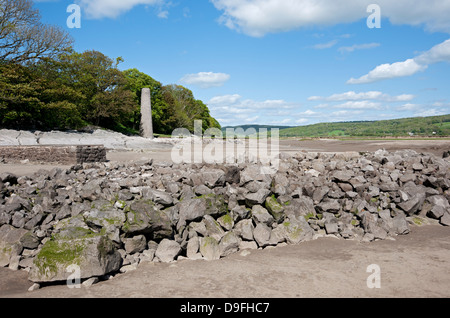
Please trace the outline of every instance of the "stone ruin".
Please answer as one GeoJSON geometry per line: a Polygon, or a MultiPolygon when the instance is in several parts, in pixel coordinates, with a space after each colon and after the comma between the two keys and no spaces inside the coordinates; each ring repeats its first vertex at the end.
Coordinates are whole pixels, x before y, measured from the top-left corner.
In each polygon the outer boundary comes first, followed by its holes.
{"type": "Polygon", "coordinates": [[[39,284],[51,282],[65,283],[71,273],[67,269],[74,265],[80,267],[81,280],[102,279],[134,269],[142,262],[170,262],[188,259],[216,260],[243,250],[295,244],[326,236],[369,242],[408,234],[416,225],[433,223],[450,226],[450,160],[406,150],[394,152],[380,151],[373,153],[298,153],[294,155],[282,154],[278,171],[273,175],[262,174],[257,164],[223,165],[193,164],[158,164],[148,161],[123,164],[106,162],[78,164],[68,169],[55,168],[49,172],[40,171],[30,176],[19,177],[6,173],[0,175],[0,266],[29,271],[29,280],[39,284]]]}

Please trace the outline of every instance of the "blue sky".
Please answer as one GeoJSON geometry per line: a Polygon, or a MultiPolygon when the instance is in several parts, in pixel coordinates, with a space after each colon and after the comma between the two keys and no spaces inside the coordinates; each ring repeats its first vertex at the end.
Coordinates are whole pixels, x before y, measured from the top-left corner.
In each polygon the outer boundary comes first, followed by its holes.
{"type": "Polygon", "coordinates": [[[194,0],[34,0],[45,22],[59,25],[68,30],[75,40],[76,51],[98,50],[112,58],[123,57],[125,61],[120,69],[136,68],[165,84],[180,84],[192,90],[196,98],[203,101],[209,106],[211,113],[222,125],[267,124],[295,126],[334,121],[372,120],[450,114],[450,0],[194,0]],[[66,8],[73,3],[81,7],[81,28],[69,29],[66,22],[70,14],[66,8]],[[371,14],[366,8],[371,4],[377,4],[381,14],[381,28],[369,28],[366,21],[371,14]]]}

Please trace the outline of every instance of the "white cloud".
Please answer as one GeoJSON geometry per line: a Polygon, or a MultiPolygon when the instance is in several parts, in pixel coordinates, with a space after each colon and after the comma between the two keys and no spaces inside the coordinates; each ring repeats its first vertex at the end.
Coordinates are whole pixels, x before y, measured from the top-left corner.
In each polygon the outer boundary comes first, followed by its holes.
{"type": "MultiPolygon", "coordinates": [[[[219,21],[229,28],[256,37],[261,37],[268,33],[282,32],[304,27],[333,25],[354,22],[368,17],[367,8],[374,0],[336,0],[332,1],[318,0],[304,0],[300,1],[290,0],[210,0],[218,10],[222,11],[222,15],[219,21]]],[[[389,19],[392,24],[404,24],[418,26],[423,26],[430,31],[442,31],[450,33],[450,2],[441,0],[430,0],[426,1],[420,0],[378,0],[377,4],[382,8],[382,16],[389,19]]]]}
{"type": "Polygon", "coordinates": [[[191,85],[199,86],[200,88],[204,88],[219,87],[224,85],[230,78],[229,74],[222,73],[204,72],[193,74],[188,74],[181,78],[180,82],[184,84],[191,85]]]}
{"type": "Polygon", "coordinates": [[[234,104],[239,100],[241,99],[241,96],[237,94],[233,94],[235,95],[229,95],[217,96],[210,99],[209,104],[215,105],[219,105],[234,104]]]}
{"type": "Polygon", "coordinates": [[[339,94],[334,94],[328,97],[312,96],[307,99],[310,101],[327,101],[331,102],[348,101],[371,100],[375,100],[391,102],[399,102],[410,101],[416,97],[410,94],[404,94],[396,96],[392,96],[378,91],[373,91],[363,92],[357,93],[353,91],[343,93],[339,94]]]}
{"type": "Polygon", "coordinates": [[[339,52],[344,53],[348,53],[352,52],[356,50],[369,49],[375,48],[380,46],[380,43],[368,43],[366,44],[357,44],[350,46],[344,47],[340,47],[338,50],[339,52]]]}
{"type": "Polygon", "coordinates": [[[216,96],[210,99],[207,104],[213,117],[218,118],[226,118],[226,120],[220,123],[236,125],[243,123],[247,123],[258,124],[257,120],[259,120],[261,124],[286,124],[288,119],[291,121],[292,119],[293,110],[301,105],[297,103],[288,102],[284,100],[269,100],[259,101],[251,99],[244,99],[238,94],[228,95],[216,96]]]}
{"type": "Polygon", "coordinates": [[[157,15],[158,17],[163,19],[167,19],[169,15],[169,11],[165,10],[164,11],[160,11],[157,15]]]}
{"type": "Polygon", "coordinates": [[[396,110],[401,111],[412,111],[417,110],[420,106],[421,105],[410,103],[406,103],[396,108],[396,110]]]}
{"type": "Polygon", "coordinates": [[[365,100],[363,101],[350,101],[334,106],[334,108],[356,109],[372,109],[376,110],[381,109],[382,104],[380,103],[367,101],[365,100]]]}
{"type": "Polygon", "coordinates": [[[427,69],[429,65],[440,62],[450,61],[450,39],[435,46],[428,51],[414,58],[403,61],[390,64],[383,64],[378,66],[367,74],[362,76],[358,79],[352,78],[346,83],[351,84],[365,84],[387,79],[410,76],[427,69]]]}
{"type": "Polygon", "coordinates": [[[419,117],[440,116],[441,115],[447,114],[441,110],[435,109],[428,109],[420,112],[415,113],[414,116],[419,117]]]}
{"type": "Polygon", "coordinates": [[[79,4],[84,10],[88,18],[96,19],[107,18],[115,18],[124,13],[130,10],[134,7],[140,5],[163,5],[165,1],[163,0],[126,0],[128,1],[120,0],[76,0],[75,3],[79,4]]]}
{"type": "Polygon", "coordinates": [[[336,45],[339,42],[336,40],[332,40],[332,41],[325,43],[317,44],[313,46],[313,48],[318,49],[327,49],[332,47],[336,45]]]}

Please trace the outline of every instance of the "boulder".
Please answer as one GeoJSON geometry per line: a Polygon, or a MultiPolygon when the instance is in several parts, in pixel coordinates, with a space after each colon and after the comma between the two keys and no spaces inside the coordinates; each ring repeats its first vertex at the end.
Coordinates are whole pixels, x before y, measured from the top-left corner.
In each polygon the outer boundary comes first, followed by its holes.
{"type": "Polygon", "coordinates": [[[220,255],[221,257],[225,257],[238,251],[239,249],[240,240],[239,238],[234,232],[230,231],[225,234],[220,241],[219,245],[220,255]]]}
{"type": "Polygon", "coordinates": [[[155,204],[149,200],[138,200],[131,204],[126,220],[122,228],[126,235],[131,236],[141,234],[152,235],[152,239],[161,239],[173,236],[173,231],[169,216],[163,211],[157,208],[155,204]]]}
{"type": "Polygon", "coordinates": [[[283,213],[285,208],[276,200],[274,196],[270,196],[266,198],[265,202],[265,206],[266,208],[274,218],[276,222],[281,222],[284,218],[284,213],[283,213]]]}
{"type": "Polygon", "coordinates": [[[113,242],[106,236],[81,228],[73,228],[64,230],[64,235],[58,234],[53,239],[46,242],[35,258],[31,269],[29,273],[29,280],[33,282],[47,282],[64,281],[68,279],[73,273],[67,269],[74,264],[79,267],[80,279],[84,279],[96,276],[102,276],[118,270],[121,264],[121,256],[119,252],[115,250],[113,242]]]}
{"type": "Polygon", "coordinates": [[[276,228],[280,228],[280,231],[285,239],[289,244],[297,244],[303,241],[307,241],[312,239],[314,235],[314,231],[303,217],[296,219],[287,219],[276,228]]]}
{"type": "Polygon", "coordinates": [[[132,254],[141,252],[145,250],[147,246],[147,242],[145,236],[143,235],[139,235],[131,238],[128,238],[124,240],[124,244],[125,250],[128,254],[132,254]]]}
{"type": "Polygon", "coordinates": [[[220,259],[221,252],[220,250],[218,241],[215,238],[211,237],[201,237],[200,240],[200,252],[204,258],[204,259],[209,261],[216,260],[220,259]]]}
{"type": "Polygon", "coordinates": [[[146,187],[142,189],[142,193],[143,199],[148,199],[156,203],[162,204],[164,206],[170,206],[173,204],[173,200],[172,196],[168,193],[150,188],[151,187],[146,187]]]}
{"type": "Polygon", "coordinates": [[[258,223],[255,228],[253,232],[253,236],[259,247],[263,247],[268,245],[270,240],[272,229],[265,224],[263,223],[258,223]]]}
{"type": "Polygon", "coordinates": [[[201,219],[205,215],[210,215],[216,217],[226,214],[228,210],[222,195],[209,194],[207,195],[190,199],[186,199],[176,204],[179,211],[179,220],[177,224],[177,229],[181,229],[188,222],[197,220],[201,219]]]}
{"type": "Polygon", "coordinates": [[[263,188],[261,189],[260,189],[255,193],[247,193],[245,196],[245,200],[248,206],[260,205],[264,204],[264,203],[266,199],[271,193],[271,191],[267,189],[263,188]]]}
{"type": "Polygon", "coordinates": [[[254,227],[252,220],[253,219],[245,219],[240,221],[236,224],[234,228],[234,232],[244,240],[249,241],[253,241],[254,239],[253,235],[254,227]]]}
{"type": "Polygon", "coordinates": [[[260,205],[254,205],[252,208],[252,217],[256,224],[261,223],[263,223],[269,226],[271,226],[275,219],[273,217],[265,208],[260,205]]]}
{"type": "Polygon", "coordinates": [[[0,267],[7,266],[9,264],[11,259],[16,257],[20,255],[23,249],[23,245],[22,240],[28,235],[32,233],[24,229],[17,229],[12,226],[5,224],[0,227],[0,267]]]}
{"type": "Polygon", "coordinates": [[[167,239],[163,239],[159,244],[157,250],[156,248],[155,256],[159,258],[162,262],[169,262],[173,261],[176,257],[181,252],[181,248],[180,244],[175,241],[167,239]]]}

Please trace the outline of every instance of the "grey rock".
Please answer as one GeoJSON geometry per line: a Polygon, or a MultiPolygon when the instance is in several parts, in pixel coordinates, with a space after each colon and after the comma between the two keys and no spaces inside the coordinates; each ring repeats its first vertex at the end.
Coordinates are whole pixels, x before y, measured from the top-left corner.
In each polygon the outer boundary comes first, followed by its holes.
{"type": "Polygon", "coordinates": [[[269,226],[271,226],[275,219],[273,217],[265,208],[260,205],[254,205],[252,208],[252,217],[256,224],[259,223],[263,223],[269,226]]]}
{"type": "Polygon", "coordinates": [[[259,247],[263,247],[269,244],[272,229],[267,226],[266,224],[262,223],[258,223],[255,228],[253,232],[254,238],[257,243],[259,247]]]}
{"type": "Polygon", "coordinates": [[[12,258],[16,257],[22,253],[23,247],[21,241],[25,236],[29,234],[29,231],[22,229],[17,229],[12,226],[4,224],[0,228],[0,267],[7,266],[12,258]]]}
{"type": "Polygon", "coordinates": [[[338,232],[338,224],[336,223],[325,223],[325,229],[327,234],[337,234],[338,232]]]}
{"type": "Polygon", "coordinates": [[[96,235],[87,231],[78,231],[79,233],[70,237],[63,237],[57,236],[55,240],[51,240],[44,244],[41,250],[34,259],[33,266],[29,273],[29,280],[33,282],[45,282],[64,281],[68,279],[71,273],[67,268],[72,265],[79,265],[80,271],[81,279],[104,275],[116,271],[120,268],[121,261],[121,257],[119,252],[115,250],[112,241],[104,235],[96,235]]]}
{"type": "Polygon", "coordinates": [[[220,241],[219,245],[220,255],[221,257],[225,257],[231,254],[236,253],[239,249],[240,238],[233,232],[231,231],[225,234],[220,241]]]}
{"type": "Polygon", "coordinates": [[[124,244],[125,250],[128,254],[132,254],[141,252],[145,250],[147,246],[147,242],[145,236],[143,235],[139,235],[131,238],[128,238],[124,240],[124,244]]]}
{"type": "Polygon", "coordinates": [[[152,201],[144,200],[140,200],[132,203],[130,207],[130,212],[127,213],[127,219],[121,229],[128,235],[141,234],[151,234],[154,239],[159,239],[171,237],[173,230],[171,224],[171,220],[165,212],[158,209],[152,201]]]}
{"type": "Polygon", "coordinates": [[[284,237],[289,244],[297,244],[303,241],[307,241],[312,239],[314,235],[314,231],[309,225],[303,217],[298,219],[288,219],[278,226],[282,232],[284,237]]]}
{"type": "Polygon", "coordinates": [[[205,223],[206,232],[206,236],[212,237],[219,241],[225,234],[224,230],[222,228],[218,222],[214,220],[214,218],[209,215],[205,215],[203,219],[204,225],[205,223]]]}
{"type": "Polygon", "coordinates": [[[161,204],[165,206],[169,206],[173,204],[173,200],[172,196],[168,193],[150,188],[151,187],[146,187],[142,189],[142,193],[143,199],[149,199],[154,202],[157,203],[161,204]]]}
{"type": "Polygon", "coordinates": [[[341,207],[341,206],[338,200],[334,199],[325,199],[320,203],[316,205],[317,210],[320,212],[324,212],[337,213],[340,211],[341,207]]]}
{"type": "Polygon", "coordinates": [[[177,225],[177,229],[181,228],[185,225],[187,221],[193,221],[201,219],[205,215],[210,215],[216,217],[226,214],[228,210],[222,195],[216,195],[212,194],[196,198],[183,200],[177,204],[179,212],[179,220],[177,225]]]}
{"type": "Polygon", "coordinates": [[[155,253],[155,256],[159,258],[162,262],[169,262],[173,261],[176,257],[181,252],[181,248],[180,244],[172,240],[167,239],[163,239],[159,244],[157,249],[155,253]]]}
{"type": "Polygon", "coordinates": [[[197,254],[199,251],[200,242],[198,236],[196,236],[189,239],[187,246],[186,256],[191,259],[195,259],[197,254]]]}
{"type": "Polygon", "coordinates": [[[214,238],[210,237],[201,237],[200,240],[200,252],[204,258],[204,259],[209,261],[216,260],[220,259],[221,252],[220,250],[218,241],[214,238]]]}
{"type": "Polygon", "coordinates": [[[440,219],[440,224],[447,226],[450,226],[450,212],[448,211],[446,211],[442,217],[440,219]]]}
{"type": "Polygon", "coordinates": [[[253,223],[251,219],[245,219],[240,221],[236,224],[234,228],[234,232],[244,240],[249,241],[253,241],[254,239],[253,235],[254,227],[253,223]]]}
{"type": "Polygon", "coordinates": [[[271,191],[267,189],[263,188],[264,189],[260,189],[255,193],[249,193],[245,195],[245,198],[247,205],[251,206],[258,205],[263,205],[266,199],[271,193],[271,191]]]}

